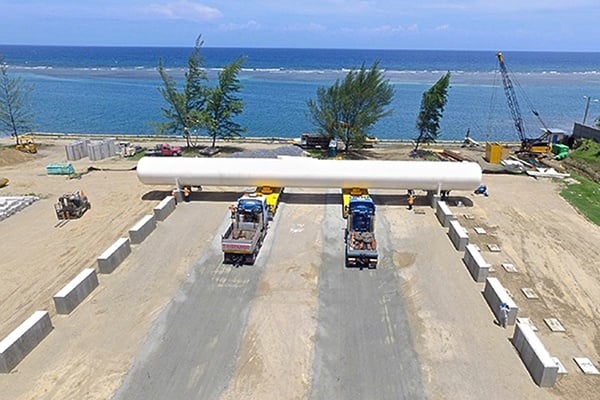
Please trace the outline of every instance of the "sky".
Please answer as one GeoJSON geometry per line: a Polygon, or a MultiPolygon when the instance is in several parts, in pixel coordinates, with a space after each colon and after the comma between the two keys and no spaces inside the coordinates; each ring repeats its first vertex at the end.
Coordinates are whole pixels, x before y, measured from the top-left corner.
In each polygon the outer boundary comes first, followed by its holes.
{"type": "Polygon", "coordinates": [[[252,47],[464,50],[600,51],[600,0],[373,0],[151,0],[0,0],[0,44],[123,46],[193,46],[196,37],[201,33],[206,47],[252,47]]]}

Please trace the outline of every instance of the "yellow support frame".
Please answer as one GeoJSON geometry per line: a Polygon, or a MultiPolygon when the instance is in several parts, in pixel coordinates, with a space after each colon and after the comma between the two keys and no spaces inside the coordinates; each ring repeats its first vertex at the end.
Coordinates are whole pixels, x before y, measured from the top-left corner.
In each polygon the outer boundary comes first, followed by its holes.
{"type": "Polygon", "coordinates": [[[349,204],[351,197],[369,197],[368,189],[362,188],[342,188],[342,215],[345,220],[348,216],[349,204]]]}
{"type": "Polygon", "coordinates": [[[255,193],[264,196],[266,200],[266,202],[269,207],[272,216],[274,216],[276,212],[278,205],[280,196],[283,192],[283,188],[279,187],[263,186],[259,186],[261,187],[257,187],[255,193]]]}

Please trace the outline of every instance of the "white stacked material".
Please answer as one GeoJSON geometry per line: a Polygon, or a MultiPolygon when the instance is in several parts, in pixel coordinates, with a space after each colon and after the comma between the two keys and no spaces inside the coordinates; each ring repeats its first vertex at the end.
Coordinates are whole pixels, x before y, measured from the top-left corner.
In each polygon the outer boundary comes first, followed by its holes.
{"type": "Polygon", "coordinates": [[[38,197],[34,196],[16,196],[12,197],[0,197],[0,221],[1,221],[11,216],[17,212],[23,209],[39,199],[38,197]]]}
{"type": "Polygon", "coordinates": [[[83,158],[88,156],[88,145],[90,141],[89,139],[83,139],[71,143],[66,145],[65,149],[67,157],[67,160],[72,161],[76,161],[83,158]]]}
{"type": "Polygon", "coordinates": [[[113,139],[106,139],[99,142],[88,143],[87,147],[88,155],[91,161],[96,161],[111,157],[117,155],[119,152],[118,146],[115,143],[113,139]]]}

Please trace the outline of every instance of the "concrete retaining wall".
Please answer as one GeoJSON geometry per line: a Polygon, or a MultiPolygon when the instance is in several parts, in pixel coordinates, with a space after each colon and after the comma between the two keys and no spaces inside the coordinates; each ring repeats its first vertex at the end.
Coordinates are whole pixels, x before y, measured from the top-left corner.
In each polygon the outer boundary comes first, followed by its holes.
{"type": "Polygon", "coordinates": [[[52,328],[51,320],[47,311],[36,311],[24,322],[7,336],[0,342],[0,373],[8,373],[17,365],[51,332],[52,328]]]}
{"type": "Polygon", "coordinates": [[[157,221],[163,221],[175,210],[176,206],[175,198],[172,196],[166,196],[154,209],[154,216],[157,221]]]}
{"type": "Polygon", "coordinates": [[[509,311],[507,321],[507,325],[515,325],[518,312],[518,307],[498,279],[493,277],[488,277],[486,280],[486,284],[484,290],[484,297],[499,322],[501,321],[500,316],[500,303],[506,303],[509,307],[509,311]]]}
{"type": "Polygon", "coordinates": [[[58,314],[69,314],[99,285],[95,269],[91,268],[85,269],[57,293],[53,298],[56,310],[58,314]]]}
{"type": "Polygon", "coordinates": [[[540,340],[529,324],[516,323],[515,329],[512,341],[526,367],[530,373],[535,383],[541,387],[552,387],[556,381],[558,373],[558,367],[540,340]]]}
{"type": "Polygon", "coordinates": [[[155,229],[156,225],[156,221],[153,215],[146,215],[140,220],[131,228],[129,230],[129,234],[130,240],[132,244],[139,244],[155,229]]]}
{"type": "Polygon", "coordinates": [[[436,215],[442,226],[447,227],[448,227],[451,220],[455,220],[456,216],[452,213],[448,206],[446,202],[442,201],[438,201],[437,203],[436,210],[436,215]]]}
{"type": "Polygon", "coordinates": [[[110,273],[130,254],[131,250],[130,242],[128,238],[119,238],[116,242],[107,249],[102,255],[97,258],[97,261],[100,273],[106,274],[110,273]]]}
{"type": "Polygon", "coordinates": [[[448,223],[450,228],[448,234],[453,244],[457,250],[461,251],[465,250],[466,247],[469,241],[468,235],[466,231],[460,224],[457,220],[452,220],[448,223]]]}
{"type": "Polygon", "coordinates": [[[491,265],[486,262],[478,249],[472,244],[468,244],[465,248],[465,252],[463,260],[469,271],[471,275],[476,282],[484,282],[489,274],[489,270],[491,265]]]}

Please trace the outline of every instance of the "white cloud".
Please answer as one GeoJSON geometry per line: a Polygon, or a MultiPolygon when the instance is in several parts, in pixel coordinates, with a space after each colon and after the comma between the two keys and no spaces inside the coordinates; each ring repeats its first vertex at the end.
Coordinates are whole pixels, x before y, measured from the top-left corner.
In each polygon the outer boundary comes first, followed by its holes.
{"type": "Polygon", "coordinates": [[[220,18],[223,14],[217,9],[197,2],[186,0],[179,0],[173,2],[158,4],[152,4],[144,8],[145,13],[148,14],[172,20],[208,21],[220,18]]]}
{"type": "Polygon", "coordinates": [[[219,26],[219,30],[228,32],[235,31],[254,31],[262,29],[262,26],[257,21],[251,20],[241,24],[236,23],[232,23],[222,24],[219,26]]]}
{"type": "Polygon", "coordinates": [[[305,24],[296,24],[288,25],[283,28],[284,31],[293,32],[299,32],[303,31],[308,32],[321,32],[326,30],[326,27],[324,25],[312,22],[311,23],[305,24]]]}

